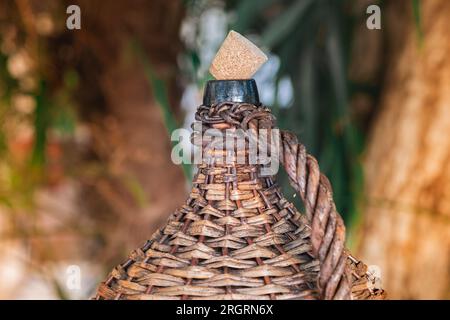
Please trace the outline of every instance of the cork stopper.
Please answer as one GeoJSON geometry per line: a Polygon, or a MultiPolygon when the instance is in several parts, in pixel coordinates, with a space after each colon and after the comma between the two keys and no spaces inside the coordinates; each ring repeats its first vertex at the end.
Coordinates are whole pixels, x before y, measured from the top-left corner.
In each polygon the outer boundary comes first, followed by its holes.
{"type": "Polygon", "coordinates": [[[250,79],[256,72],[268,59],[266,55],[255,45],[243,36],[240,34],[232,30],[230,31],[216,55],[209,70],[216,80],[250,79]]]}

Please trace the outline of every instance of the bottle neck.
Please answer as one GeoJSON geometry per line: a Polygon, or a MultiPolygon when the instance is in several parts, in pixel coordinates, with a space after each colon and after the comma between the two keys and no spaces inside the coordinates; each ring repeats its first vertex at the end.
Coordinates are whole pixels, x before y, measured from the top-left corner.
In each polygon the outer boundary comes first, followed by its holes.
{"type": "MultiPolygon", "coordinates": [[[[274,126],[274,118],[269,108],[261,105],[257,106],[249,103],[242,103],[224,102],[216,105],[206,106],[202,105],[198,109],[195,116],[197,121],[193,126],[194,132],[191,142],[199,148],[201,158],[196,159],[196,164],[201,163],[203,167],[216,168],[221,172],[229,168],[243,173],[250,172],[265,176],[272,176],[276,174],[279,166],[279,132],[274,126]]],[[[243,175],[248,179],[255,179],[254,175],[243,175]]]]}
{"type": "Polygon", "coordinates": [[[260,105],[258,90],[254,79],[248,79],[244,80],[212,80],[207,82],[204,92],[203,101],[203,105],[208,106],[216,105],[224,102],[247,103],[255,105],[260,105]]]}

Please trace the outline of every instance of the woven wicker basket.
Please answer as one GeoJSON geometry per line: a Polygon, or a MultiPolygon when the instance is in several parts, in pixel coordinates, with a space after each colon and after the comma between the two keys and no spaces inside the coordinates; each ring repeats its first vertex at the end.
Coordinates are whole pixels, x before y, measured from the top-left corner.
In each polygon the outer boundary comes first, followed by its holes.
{"type": "MultiPolygon", "coordinates": [[[[261,165],[250,165],[247,158],[243,165],[234,160],[230,163],[219,163],[210,155],[221,150],[203,142],[203,152],[208,155],[199,166],[192,184],[192,189],[186,203],[172,214],[164,227],[154,233],[144,246],[133,251],[126,262],[114,268],[106,280],[99,285],[96,299],[242,299],[249,300],[272,299],[383,299],[385,295],[383,290],[374,287],[375,279],[368,273],[365,265],[350,255],[344,247],[345,229],[341,218],[336,211],[329,182],[320,172],[316,160],[310,156],[292,134],[281,131],[279,158],[289,177],[292,185],[304,203],[305,213],[301,213],[282,195],[274,176],[264,176],[260,174],[261,165]]],[[[202,125],[202,133],[211,128],[229,132],[238,129],[275,129],[274,118],[269,108],[260,105],[254,80],[237,82],[227,81],[210,82],[205,93],[204,104],[197,109],[196,118],[202,125]],[[230,96],[230,86],[240,88],[230,96]]]]}

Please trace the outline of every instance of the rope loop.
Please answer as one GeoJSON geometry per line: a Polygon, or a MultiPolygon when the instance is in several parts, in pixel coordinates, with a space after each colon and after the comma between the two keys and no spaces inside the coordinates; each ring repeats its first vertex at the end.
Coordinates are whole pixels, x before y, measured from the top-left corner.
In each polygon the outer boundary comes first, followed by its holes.
{"type": "MultiPolygon", "coordinates": [[[[281,131],[280,140],[280,160],[286,170],[291,186],[298,192],[305,206],[307,219],[311,228],[312,255],[319,260],[321,266],[318,279],[318,288],[323,299],[350,299],[351,289],[349,269],[347,262],[348,254],[344,247],[345,241],[345,228],[343,220],[337,211],[333,198],[331,183],[320,171],[317,160],[306,152],[306,148],[299,142],[294,134],[286,131],[281,131]]],[[[272,129],[275,124],[275,119],[269,108],[245,103],[233,103],[225,102],[211,106],[200,106],[196,112],[195,119],[209,125],[225,124],[244,129],[272,129]]]]}

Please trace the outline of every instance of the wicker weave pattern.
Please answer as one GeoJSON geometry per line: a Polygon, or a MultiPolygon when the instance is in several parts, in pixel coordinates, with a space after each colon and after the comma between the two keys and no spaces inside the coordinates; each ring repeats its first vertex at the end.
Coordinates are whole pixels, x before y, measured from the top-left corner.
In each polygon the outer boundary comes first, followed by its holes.
{"type": "MultiPolygon", "coordinates": [[[[317,240],[317,234],[311,235],[311,229],[323,231],[311,224],[314,211],[306,205],[307,215],[300,214],[294,206],[284,198],[277,185],[274,177],[260,177],[258,165],[219,164],[208,158],[198,169],[189,198],[184,205],[171,215],[165,227],[157,231],[143,247],[132,252],[128,260],[114,269],[107,280],[98,288],[97,299],[242,299],[249,300],[272,299],[292,299],[343,298],[384,298],[383,292],[371,290],[368,285],[373,280],[368,276],[365,265],[348,255],[343,246],[345,238],[332,236],[327,245],[338,248],[319,253],[322,239],[317,240]],[[329,270],[323,274],[321,269],[325,265],[329,270]]],[[[195,118],[210,128],[273,128],[273,118],[268,108],[244,104],[225,104],[209,107],[200,106],[195,118]]],[[[289,164],[289,153],[283,152],[283,164],[289,164]]],[[[295,140],[289,146],[291,150],[299,150],[295,140]]],[[[303,199],[309,193],[296,188],[303,199]]],[[[326,196],[331,197],[331,192],[326,191],[326,196]]],[[[330,220],[336,221],[337,213],[330,220]]],[[[287,151],[289,145],[282,145],[287,151]]],[[[333,226],[333,234],[338,230],[333,226]]],[[[331,199],[330,206],[335,206],[331,199]]]]}

